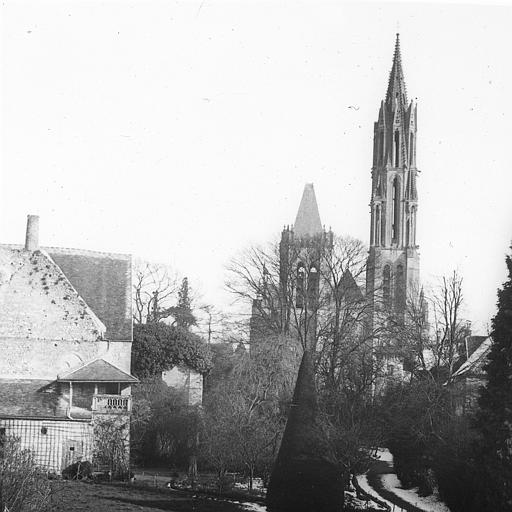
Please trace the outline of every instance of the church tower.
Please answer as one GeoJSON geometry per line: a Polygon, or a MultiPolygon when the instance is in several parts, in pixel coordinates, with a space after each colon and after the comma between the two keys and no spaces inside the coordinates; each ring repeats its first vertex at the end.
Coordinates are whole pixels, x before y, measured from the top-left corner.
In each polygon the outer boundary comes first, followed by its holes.
{"type": "Polygon", "coordinates": [[[373,162],[372,170],[370,247],[369,251],[367,275],[367,292],[374,302],[374,311],[381,310],[387,315],[403,318],[407,297],[419,291],[419,255],[416,237],[416,228],[418,201],[416,182],[418,171],[416,164],[417,106],[408,101],[401,60],[399,34],[397,34],[392,67],[385,99],[381,103],[377,122],[374,123],[373,162]]]}
{"type": "Polygon", "coordinates": [[[333,245],[333,232],[325,232],[321,222],[314,188],[312,183],[306,183],[293,228],[285,227],[281,235],[280,248],[280,289],[285,301],[291,301],[284,309],[287,315],[291,314],[300,333],[300,337],[304,343],[314,343],[321,285],[322,266],[333,245]]]}
{"type": "Polygon", "coordinates": [[[323,270],[322,266],[332,250],[333,242],[333,231],[326,232],[322,225],[313,184],[308,182],[304,188],[303,194],[293,226],[285,226],[281,234],[279,249],[278,286],[265,268],[259,286],[262,292],[253,302],[250,329],[250,343],[254,345],[261,339],[278,333],[291,336],[298,339],[304,346],[314,347],[316,337],[317,317],[320,305],[319,298],[321,289],[323,270]]]}

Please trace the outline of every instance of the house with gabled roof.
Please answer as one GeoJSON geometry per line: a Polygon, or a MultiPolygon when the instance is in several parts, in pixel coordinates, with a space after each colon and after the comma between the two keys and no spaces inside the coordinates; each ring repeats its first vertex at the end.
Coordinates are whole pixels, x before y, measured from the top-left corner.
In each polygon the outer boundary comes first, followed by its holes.
{"type": "Polygon", "coordinates": [[[481,387],[485,385],[487,378],[485,368],[492,345],[492,338],[488,336],[468,336],[465,340],[466,359],[463,363],[453,374],[447,384],[450,386],[453,402],[454,410],[457,415],[463,415],[475,411],[477,407],[477,403],[481,387]]]}
{"type": "Polygon", "coordinates": [[[131,408],[131,386],[138,380],[130,375],[132,332],[131,297],[131,256],[70,249],[40,247],[38,241],[38,216],[28,216],[26,245],[0,245],[0,439],[6,436],[18,437],[23,447],[33,451],[36,462],[50,472],[59,474],[68,466],[78,461],[94,461],[97,425],[111,417],[124,426],[128,456],[129,419],[131,408]]]}

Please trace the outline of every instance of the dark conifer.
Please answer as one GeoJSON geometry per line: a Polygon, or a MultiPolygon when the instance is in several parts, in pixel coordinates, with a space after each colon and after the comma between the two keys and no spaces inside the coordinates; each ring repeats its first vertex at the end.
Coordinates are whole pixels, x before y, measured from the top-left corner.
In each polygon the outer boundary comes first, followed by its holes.
{"type": "Polygon", "coordinates": [[[192,310],[192,301],[190,295],[190,289],[187,276],[182,281],[180,289],[178,292],[178,301],[176,306],[173,311],[173,315],[175,318],[176,326],[183,329],[189,329],[192,325],[196,325],[197,321],[192,310]]]}
{"type": "Polygon", "coordinates": [[[487,382],[481,393],[479,400],[480,409],[477,415],[477,426],[481,436],[476,455],[478,464],[483,473],[481,478],[483,503],[478,510],[485,511],[512,510],[512,258],[507,256],[508,279],[498,293],[498,311],[492,322],[492,334],[493,344],[489,354],[486,368],[487,382]]]}
{"type": "Polygon", "coordinates": [[[310,351],[306,350],[303,356],[297,379],[292,403],[278,456],[271,475],[267,497],[267,508],[269,512],[340,512],[343,507],[343,481],[341,472],[329,456],[329,450],[318,419],[318,406],[316,390],[313,357],[310,351]]]}

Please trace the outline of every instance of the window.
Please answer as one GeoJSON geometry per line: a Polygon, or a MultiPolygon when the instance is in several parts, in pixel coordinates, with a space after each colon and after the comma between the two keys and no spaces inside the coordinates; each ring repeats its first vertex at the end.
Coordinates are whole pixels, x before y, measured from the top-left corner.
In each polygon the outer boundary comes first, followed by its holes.
{"type": "Polygon", "coordinates": [[[399,130],[395,130],[394,135],[394,146],[395,150],[394,153],[394,165],[395,167],[399,167],[399,162],[400,142],[400,135],[399,130]]]}
{"type": "Polygon", "coordinates": [[[384,132],[382,131],[380,131],[379,136],[379,145],[378,149],[379,153],[379,163],[383,164],[385,156],[384,155],[384,132]]]}
{"type": "Polygon", "coordinates": [[[375,212],[375,233],[374,235],[375,245],[379,246],[380,245],[381,233],[381,206],[377,204],[375,212]]]}
{"type": "Polygon", "coordinates": [[[297,271],[296,299],[296,308],[304,308],[304,289],[305,269],[303,265],[299,264],[297,271]]]}
{"type": "Polygon", "coordinates": [[[414,135],[412,132],[410,135],[409,155],[409,165],[411,166],[413,165],[414,157],[414,135]]]}
{"type": "Polygon", "coordinates": [[[316,300],[318,292],[319,280],[319,274],[317,269],[315,266],[311,266],[309,273],[308,280],[308,298],[310,304],[314,304],[316,300]]]}
{"type": "Polygon", "coordinates": [[[400,213],[400,201],[399,178],[395,177],[393,181],[392,192],[392,243],[399,243],[399,235],[400,213]]]}
{"type": "Polygon", "coordinates": [[[386,265],[383,270],[383,301],[385,309],[389,309],[391,305],[391,279],[390,266],[386,265]]]}
{"type": "Polygon", "coordinates": [[[395,291],[395,306],[398,311],[405,311],[405,288],[404,269],[403,265],[399,264],[396,268],[395,291]]]}

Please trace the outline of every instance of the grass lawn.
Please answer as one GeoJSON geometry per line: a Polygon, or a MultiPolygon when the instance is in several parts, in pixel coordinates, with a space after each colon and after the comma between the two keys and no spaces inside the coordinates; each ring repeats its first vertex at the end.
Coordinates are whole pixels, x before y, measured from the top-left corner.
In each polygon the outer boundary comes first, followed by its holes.
{"type": "Polygon", "coordinates": [[[201,512],[239,512],[245,510],[242,506],[224,501],[218,501],[203,497],[195,498],[177,491],[144,489],[118,484],[102,484],[71,481],[56,481],[53,485],[55,493],[52,499],[51,512],[132,512],[136,511],[141,512],[159,511],[186,512],[192,511],[201,512]]]}

